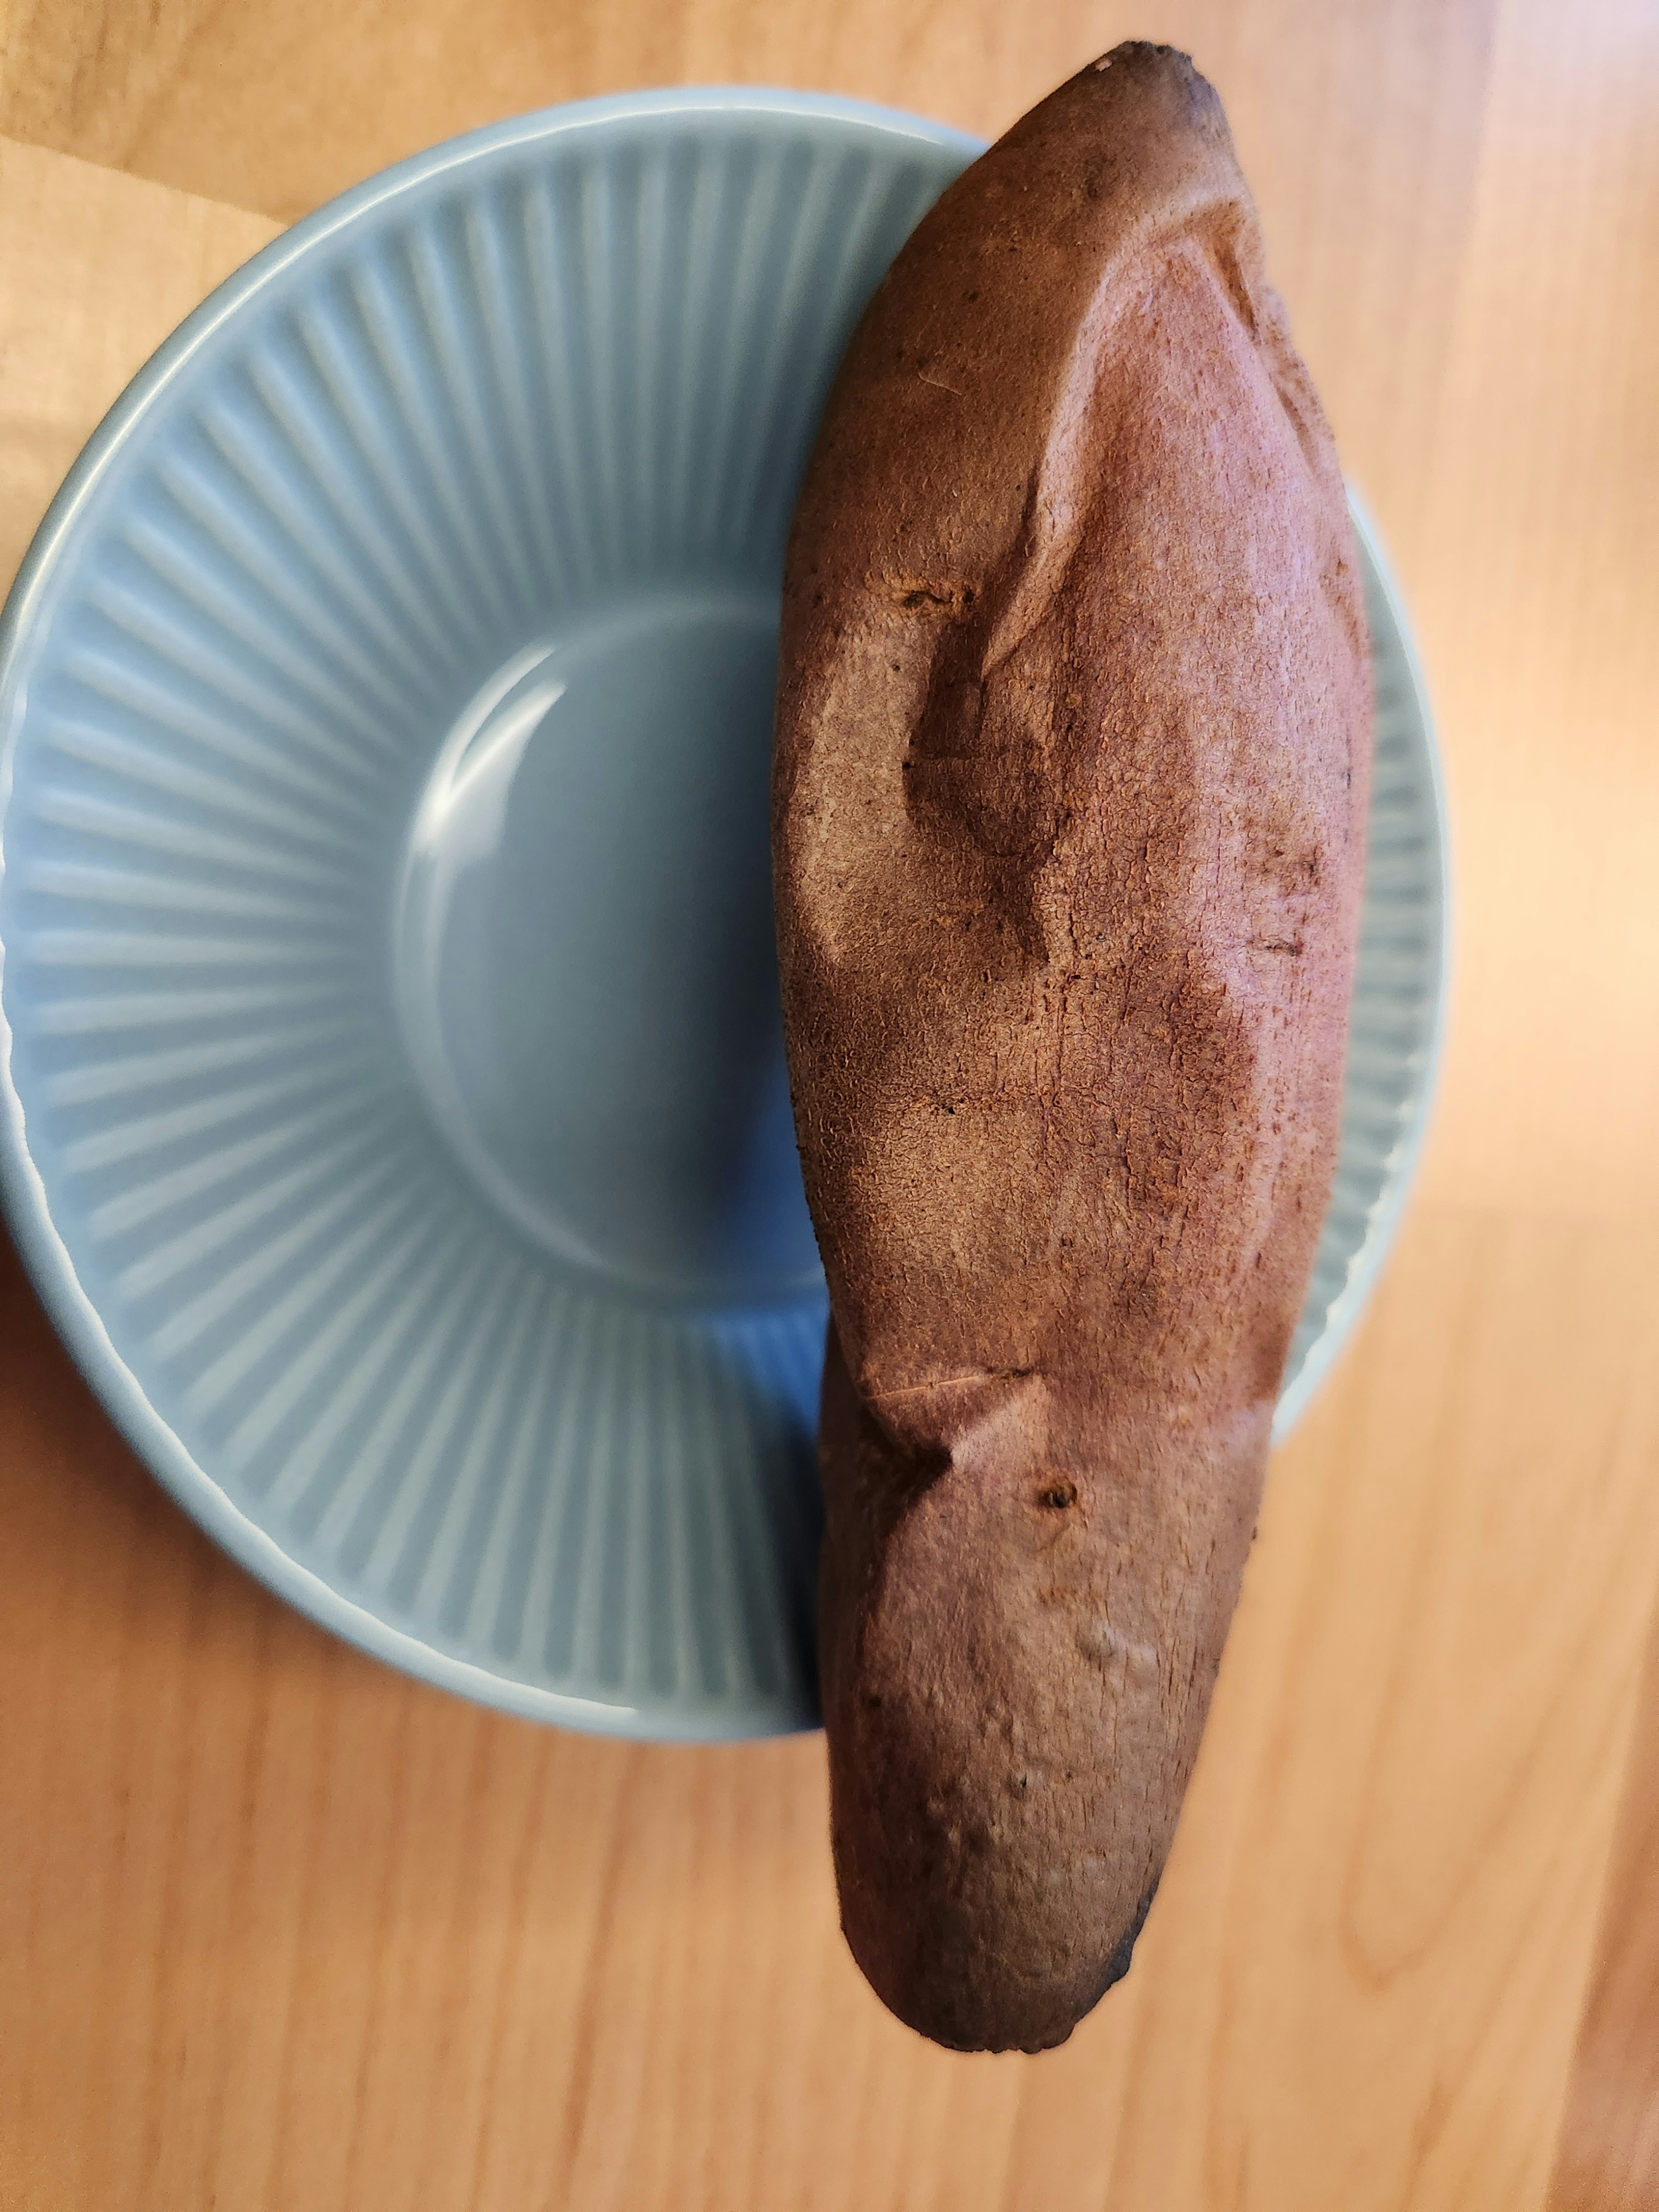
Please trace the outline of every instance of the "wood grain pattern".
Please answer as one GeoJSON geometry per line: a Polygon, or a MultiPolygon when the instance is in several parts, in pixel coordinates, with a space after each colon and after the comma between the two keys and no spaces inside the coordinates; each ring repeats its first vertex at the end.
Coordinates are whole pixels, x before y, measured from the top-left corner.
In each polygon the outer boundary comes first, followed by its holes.
{"type": "Polygon", "coordinates": [[[1011,11],[653,0],[543,11],[523,0],[258,7],[250,0],[14,0],[0,112],[31,146],[0,146],[0,559],[15,560],[76,443],[171,323],[286,216],[390,155],[487,115],[606,85],[698,75],[832,83],[988,128],[1128,27],[1190,43],[1227,93],[1304,348],[1403,571],[1442,717],[1458,841],[1460,982],[1445,1094],[1417,1213],[1360,1342],[1273,1470],[1259,1542],[1177,1850],[1132,1976],[1064,2050],[1038,2061],[952,2059],[908,2038],[868,1997],[836,1936],[816,1741],[686,1753],[584,1741],[485,1715],[382,1671],[284,1612],[198,1538],[131,1460],[58,1348],[8,1252],[0,1293],[0,2205],[52,2212],[706,2209],[709,2212],[1317,2212],[1541,2206],[1574,2212],[1659,2203],[1653,2090],[1659,1936],[1647,1868],[1659,1791],[1659,1654],[1635,1716],[1659,1570],[1659,925],[1644,847],[1656,814],[1653,343],[1659,336],[1659,21],[1642,0],[1596,0],[1563,22],[1535,0],[1253,0],[1011,11]],[[268,211],[245,216],[172,188],[184,183],[268,211]]]}
{"type": "Polygon", "coordinates": [[[1659,2201],[1659,1634],[1651,1638],[1637,1707],[1637,1729],[1601,1923],[1601,1942],[1583,2021],[1548,2203],[1551,2212],[1644,2212],[1659,2201]]]}
{"type": "Polygon", "coordinates": [[[1659,2201],[1659,1633],[1650,1640],[1638,1702],[1638,1721],[1612,1870],[1606,1891],[1600,1949],[1579,2041],[1558,2158],[1548,2199],[1549,2212],[1646,2212],[1659,2201]]]}
{"type": "Polygon", "coordinates": [[[1616,1220],[1659,1206],[1659,905],[1653,898],[1650,828],[1659,808],[1659,752],[1650,740],[1659,678],[1659,625],[1651,618],[1659,568],[1659,410],[1650,368],[1659,338],[1659,20],[1648,0],[1601,0],[1576,14],[1571,39],[1545,0],[1507,0],[1492,52],[1478,182],[1418,502],[1384,511],[1414,605],[1445,733],[1460,876],[1457,1008],[1429,1188],[1445,1196],[1616,1220]]]}
{"type": "MultiPolygon", "coordinates": [[[[1040,9],[848,0],[833,8],[769,4],[768,0],[429,0],[398,12],[374,0],[8,0],[0,131],[289,220],[362,174],[451,133],[548,103],[642,85],[735,82],[822,88],[913,107],[990,135],[1081,64],[1127,35],[1164,39],[1191,48],[1221,87],[1239,125],[1247,168],[1271,201],[1274,179],[1316,176],[1343,189],[1294,201],[1296,231],[1316,240],[1379,185],[1424,200],[1473,175],[1468,114],[1484,72],[1492,0],[1052,0],[1040,9]]],[[[1385,265],[1398,249],[1377,239],[1372,258],[1385,265]]]]}

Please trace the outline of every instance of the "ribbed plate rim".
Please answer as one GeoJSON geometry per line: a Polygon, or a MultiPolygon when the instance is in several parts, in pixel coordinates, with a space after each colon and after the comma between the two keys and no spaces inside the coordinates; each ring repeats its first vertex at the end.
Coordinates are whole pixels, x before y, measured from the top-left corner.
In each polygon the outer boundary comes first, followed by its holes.
{"type": "Polygon", "coordinates": [[[1444,777],[1425,675],[1398,582],[1367,503],[1351,484],[1346,487],[1350,514],[1365,562],[1388,610],[1410,696],[1435,836],[1431,900],[1437,937],[1431,984],[1432,1001],[1414,1094],[1382,1191],[1340,1293],[1327,1310],[1323,1324],[1300,1370],[1276,1407],[1272,1434],[1275,1447],[1288,1437],[1346,1343],[1377,1281],[1413,1191],[1430,1121],[1444,1046],[1451,954],[1452,902],[1449,840],[1444,777]]]}

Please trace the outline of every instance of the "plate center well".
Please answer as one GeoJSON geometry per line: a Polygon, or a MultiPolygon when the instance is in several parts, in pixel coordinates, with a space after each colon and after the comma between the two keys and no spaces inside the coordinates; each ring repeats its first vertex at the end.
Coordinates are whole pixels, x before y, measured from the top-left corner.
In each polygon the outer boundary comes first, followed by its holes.
{"type": "Polygon", "coordinates": [[[411,824],[393,912],[395,983],[404,1039],[430,1110],[466,1170],[522,1233],[568,1263],[648,1293],[745,1300],[805,1292],[821,1279],[793,1144],[778,1003],[770,895],[768,808],[776,627],[775,597],[751,587],[686,585],[608,603],[527,644],[483,684],[445,736],[411,824]]]}

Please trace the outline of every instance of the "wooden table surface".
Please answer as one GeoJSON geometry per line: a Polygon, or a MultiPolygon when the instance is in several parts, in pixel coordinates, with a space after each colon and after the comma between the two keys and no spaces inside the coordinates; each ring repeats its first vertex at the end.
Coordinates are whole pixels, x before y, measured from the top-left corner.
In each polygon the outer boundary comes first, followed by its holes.
{"type": "Polygon", "coordinates": [[[0,1263],[0,2212],[1428,2212],[1659,2206],[1659,9],[1625,0],[9,0],[0,86],[0,552],[8,574],[73,453],[130,373],[204,291],[295,215],[380,163],[459,128],[547,101],[630,84],[735,78],[840,88],[993,131],[1081,61],[1132,31],[1188,46],[1226,97],[1298,336],[1404,578],[1442,726],[1455,835],[1457,977],[1443,1092],[1415,1207],[1361,1337],[1273,1472],[1258,1545],[1172,1864],[1130,1977],[1061,2051],[1036,2060],[949,2057],[898,2028],[863,1988],[836,1935],[817,1739],[690,1752],[586,1741],[483,1713],[378,1668],[292,1615],[215,1553],[134,1462],[60,1351],[9,1251],[0,1263]]]}

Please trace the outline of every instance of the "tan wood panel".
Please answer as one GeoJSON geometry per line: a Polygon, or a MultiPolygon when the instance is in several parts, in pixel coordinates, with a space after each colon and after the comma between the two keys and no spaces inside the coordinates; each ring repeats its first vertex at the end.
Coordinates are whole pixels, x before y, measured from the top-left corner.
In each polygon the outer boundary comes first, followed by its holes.
{"type": "Polygon", "coordinates": [[[1550,2212],[1650,2212],[1659,2202],[1659,1634],[1651,1640],[1638,1701],[1638,1723],[1612,1870],[1606,1893],[1601,1945],[1575,2061],[1561,2142],[1548,2201],[1550,2212]]]}
{"type": "MultiPolygon", "coordinates": [[[[1297,7],[1244,0],[1174,21],[1228,90],[1302,336],[1413,592],[1442,710],[1460,832],[1462,985],[1445,1103],[1419,1216],[1360,1350],[1274,1470],[1258,1551],[1177,1853],[1132,1977],[1065,2051],[1037,2062],[951,2060],[907,2037],[867,1997],[837,1942],[823,1844],[820,1747],[809,1741],[697,1753],[627,1749],[523,1729],[398,1681],[296,1622],[207,1549],[130,1462],[9,1273],[0,1320],[0,2203],[81,2206],[1524,2206],[1542,2200],[1585,1985],[1659,1551],[1654,1407],[1654,915],[1641,841],[1651,809],[1652,407],[1643,374],[1655,319],[1654,27],[1638,0],[1582,10],[1570,42],[1540,4],[1297,7]]],[[[0,530],[15,552],[77,438],[178,313],[270,228],[28,148],[0,149],[0,530]]],[[[1074,59],[1042,40],[1109,41],[1116,15],[1044,16],[1013,74],[990,14],[869,21],[857,76],[824,10],[684,15],[757,59],[743,74],[842,83],[993,125],[921,92],[952,82],[1018,103],[1074,59]]],[[[399,17],[258,10],[258,21],[304,27],[283,56],[221,45],[149,146],[190,149],[191,120],[255,82],[273,134],[288,101],[322,103],[310,146],[379,160],[319,76],[352,41],[439,106],[466,70],[434,67],[425,3],[399,17]]],[[[87,115],[144,103],[181,16],[110,3],[70,74],[87,115]]],[[[671,17],[640,2],[592,19],[589,46],[618,76],[538,86],[504,106],[653,73],[638,57],[671,17]]],[[[15,104],[74,7],[14,22],[6,114],[15,104]]],[[[210,40],[257,20],[224,3],[200,18],[210,40]]],[[[339,182],[314,164],[287,209],[339,182]]]]}
{"type": "Polygon", "coordinates": [[[1646,0],[1601,0],[1572,10],[1571,36],[1549,0],[1505,0],[1492,56],[1478,176],[1453,321],[1426,441],[1421,504],[1385,510],[1418,618],[1445,738],[1458,860],[1456,1012],[1429,1187],[1447,1197],[1613,1219],[1659,1207],[1659,926],[1651,830],[1658,817],[1659,532],[1659,15],[1646,0]]]}
{"type": "MultiPolygon", "coordinates": [[[[998,131],[1070,70],[1126,35],[1167,39],[1191,47],[1221,85],[1241,126],[1251,172],[1259,177],[1317,175],[1342,190],[1301,203],[1297,228],[1316,235],[1382,183],[1415,198],[1446,191],[1448,161],[1468,182],[1468,119],[1478,108],[1492,9],[1485,0],[1049,0],[1042,8],[846,0],[835,7],[758,0],[426,0],[396,9],[380,0],[6,0],[0,131],[289,220],[358,177],[451,133],[544,104],[633,87],[689,82],[767,82],[839,91],[921,110],[981,132],[998,131]]],[[[1387,261],[1389,247],[1374,238],[1370,257],[1387,261]]]]}

